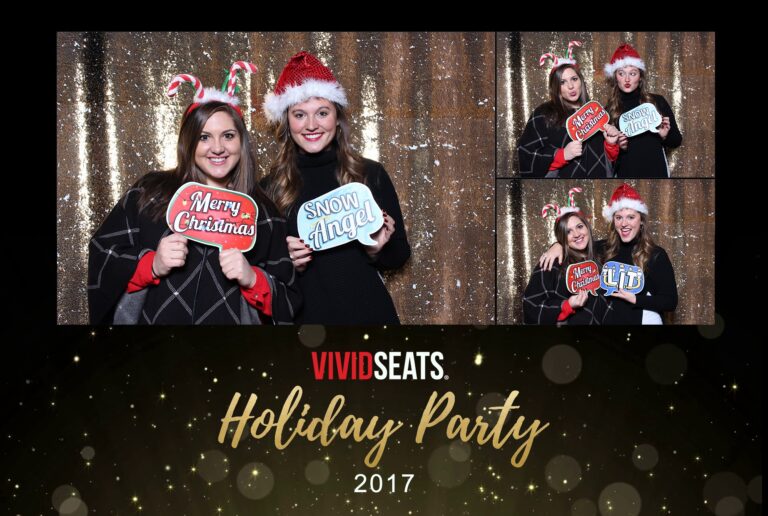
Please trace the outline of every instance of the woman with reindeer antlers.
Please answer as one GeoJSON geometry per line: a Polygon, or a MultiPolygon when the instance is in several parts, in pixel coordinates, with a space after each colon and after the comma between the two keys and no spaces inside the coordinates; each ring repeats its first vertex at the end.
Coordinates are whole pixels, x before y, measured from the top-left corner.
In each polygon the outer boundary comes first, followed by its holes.
{"type": "Polygon", "coordinates": [[[587,261],[596,261],[596,270],[599,266],[593,247],[592,232],[588,219],[575,203],[574,194],[581,192],[581,188],[570,188],[568,205],[562,208],[554,203],[545,205],[542,209],[542,217],[546,217],[550,213],[555,213],[554,231],[557,242],[561,245],[565,255],[561,264],[554,263],[549,270],[537,265],[524,292],[523,301],[524,324],[555,325],[580,325],[603,324],[610,307],[603,296],[580,289],[573,293],[567,283],[567,273],[569,265],[587,261]]]}
{"type": "Polygon", "coordinates": [[[572,178],[600,178],[613,177],[612,164],[619,152],[617,143],[619,132],[613,125],[607,123],[599,133],[584,141],[572,141],[566,129],[566,119],[590,100],[585,81],[579,66],[573,56],[574,47],[579,47],[583,44],[578,41],[569,41],[566,57],[560,57],[551,52],[541,55],[539,62],[541,67],[551,58],[553,65],[549,74],[549,100],[536,108],[527,123],[518,143],[518,154],[521,177],[572,178]]]}
{"type": "Polygon", "coordinates": [[[88,296],[91,324],[237,324],[290,323],[301,302],[286,244],[286,222],[278,217],[276,208],[258,185],[252,148],[235,92],[237,71],[256,72],[256,66],[239,60],[230,69],[226,92],[204,87],[199,79],[187,74],[175,76],[168,88],[168,97],[175,96],[180,85],[187,83],[195,86],[195,98],[182,117],[177,146],[177,166],[172,170],[147,173],[122,197],[92,238],[89,248],[88,296]],[[170,230],[165,221],[166,210],[176,191],[189,181],[250,195],[257,203],[257,237],[254,247],[245,253],[237,249],[220,249],[198,243],[170,230]]]}

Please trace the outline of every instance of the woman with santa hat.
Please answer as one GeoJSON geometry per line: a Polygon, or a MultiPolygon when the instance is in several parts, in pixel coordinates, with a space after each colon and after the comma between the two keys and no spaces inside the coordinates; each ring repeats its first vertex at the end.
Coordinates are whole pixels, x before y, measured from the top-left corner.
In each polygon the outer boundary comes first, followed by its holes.
{"type": "Polygon", "coordinates": [[[278,79],[273,91],[265,96],[264,111],[275,131],[279,152],[263,183],[268,194],[288,220],[289,234],[287,241],[289,252],[304,299],[303,307],[296,315],[296,322],[327,324],[385,324],[398,323],[399,319],[393,302],[382,279],[381,271],[401,268],[411,255],[397,194],[389,176],[381,164],[364,158],[353,149],[347,112],[348,102],[346,92],[329,68],[313,55],[303,51],[291,57],[278,79]],[[298,236],[297,212],[301,205],[341,186],[353,182],[363,183],[370,189],[376,202],[384,213],[384,226],[371,236],[376,244],[368,246],[356,241],[327,250],[315,251],[298,236]]]}
{"type": "Polygon", "coordinates": [[[638,134],[629,138],[622,132],[619,138],[620,152],[614,168],[618,178],[668,178],[670,174],[665,150],[679,147],[682,142],[682,136],[675,120],[674,114],[665,97],[647,92],[646,66],[637,51],[629,44],[623,43],[615,51],[609,63],[605,64],[604,71],[611,89],[606,108],[616,125],[621,115],[645,103],[651,103],[661,116],[661,122],[658,128],[638,134]]]}
{"type": "Polygon", "coordinates": [[[174,76],[166,93],[173,98],[184,83],[194,86],[195,96],[182,118],[178,138],[176,167],[172,170],[145,174],[128,190],[109,214],[89,242],[88,295],[90,318],[92,324],[267,324],[292,323],[293,313],[300,307],[300,293],[293,279],[293,269],[287,257],[285,222],[277,217],[277,209],[258,184],[253,151],[238,100],[234,93],[238,71],[255,72],[257,67],[250,63],[238,61],[231,66],[225,92],[204,87],[197,77],[187,74],[174,76]],[[211,188],[231,190],[250,196],[256,203],[257,238],[250,251],[231,248],[222,250],[190,239],[181,232],[173,232],[165,221],[168,207],[180,187],[189,182],[201,183],[211,188]]]}
{"type": "Polygon", "coordinates": [[[673,312],[677,305],[678,299],[677,286],[673,268],[669,257],[663,248],[655,244],[648,228],[648,207],[635,189],[627,184],[622,184],[614,191],[608,204],[603,209],[602,214],[609,226],[607,239],[596,246],[603,259],[603,263],[613,261],[639,267],[644,277],[644,288],[636,294],[620,290],[612,294],[612,309],[606,319],[606,324],[663,324],[662,316],[663,312],[673,312]]]}
{"type": "Polygon", "coordinates": [[[544,53],[538,62],[541,67],[551,58],[553,65],[549,74],[549,100],[534,110],[518,142],[518,154],[521,177],[572,178],[604,178],[613,176],[612,164],[619,152],[617,144],[619,132],[613,125],[607,123],[601,131],[585,141],[572,141],[566,129],[566,120],[589,100],[586,83],[578,64],[573,57],[573,49],[582,45],[580,41],[569,41],[566,57],[561,57],[551,53],[544,53]]]}

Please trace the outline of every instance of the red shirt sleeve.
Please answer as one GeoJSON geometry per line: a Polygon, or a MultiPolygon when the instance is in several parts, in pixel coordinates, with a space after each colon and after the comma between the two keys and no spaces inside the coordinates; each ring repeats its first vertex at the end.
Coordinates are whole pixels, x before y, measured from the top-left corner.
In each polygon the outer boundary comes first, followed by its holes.
{"type": "Polygon", "coordinates": [[[256,275],[256,281],[251,288],[240,287],[241,293],[247,302],[252,306],[264,314],[270,317],[272,316],[272,302],[271,298],[272,294],[268,280],[262,270],[255,266],[251,266],[256,275]]]}
{"type": "Polygon", "coordinates": [[[604,147],[607,158],[612,162],[616,161],[620,151],[620,148],[618,144],[611,144],[604,140],[604,147]]]}
{"type": "Polygon", "coordinates": [[[556,152],[553,160],[549,167],[549,171],[557,170],[563,167],[569,163],[564,157],[564,149],[560,147],[556,152]]]}
{"type": "Polygon", "coordinates": [[[154,278],[152,271],[152,265],[156,251],[149,251],[140,259],[133,275],[129,281],[126,291],[127,293],[131,293],[139,291],[151,285],[158,285],[160,282],[160,278],[154,278]]]}
{"type": "Polygon", "coordinates": [[[565,320],[576,312],[571,306],[567,299],[563,301],[561,307],[561,311],[558,317],[557,321],[560,322],[565,320]]]}

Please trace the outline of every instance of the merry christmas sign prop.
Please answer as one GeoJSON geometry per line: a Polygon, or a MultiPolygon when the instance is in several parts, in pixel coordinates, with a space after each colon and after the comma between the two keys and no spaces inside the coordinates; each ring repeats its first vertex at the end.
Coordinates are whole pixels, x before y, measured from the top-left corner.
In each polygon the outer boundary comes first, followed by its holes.
{"type": "Polygon", "coordinates": [[[369,188],[361,183],[354,182],[342,186],[312,200],[305,202],[299,209],[297,219],[299,235],[314,251],[330,249],[357,240],[366,245],[373,245],[377,243],[369,237],[381,228],[384,223],[383,212],[375,201],[369,188]]]}
{"type": "Polygon", "coordinates": [[[576,294],[580,291],[585,290],[596,296],[597,294],[596,290],[601,287],[600,276],[600,270],[596,262],[590,260],[569,265],[566,271],[566,284],[569,292],[576,294]]]}
{"type": "Polygon", "coordinates": [[[610,116],[600,103],[595,101],[590,101],[579,109],[567,119],[566,126],[568,134],[573,141],[582,141],[586,140],[601,130],[606,123],[608,123],[610,116]]]}
{"type": "Polygon", "coordinates": [[[196,242],[217,247],[222,250],[233,248],[246,252],[253,248],[256,241],[256,226],[258,215],[257,205],[250,196],[235,191],[209,186],[194,182],[189,182],[181,186],[174,195],[166,211],[166,221],[171,230],[196,242]]]}

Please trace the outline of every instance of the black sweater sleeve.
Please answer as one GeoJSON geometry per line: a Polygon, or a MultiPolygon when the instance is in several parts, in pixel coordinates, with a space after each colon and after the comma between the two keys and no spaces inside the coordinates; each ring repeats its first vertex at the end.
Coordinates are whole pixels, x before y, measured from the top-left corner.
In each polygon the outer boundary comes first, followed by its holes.
{"type": "Polygon", "coordinates": [[[376,201],[382,209],[394,220],[395,230],[389,240],[374,259],[373,264],[380,270],[396,269],[402,267],[411,255],[411,249],[408,241],[402,214],[397,194],[389,176],[381,164],[367,160],[369,179],[369,185],[376,201]]]}
{"type": "Polygon", "coordinates": [[[518,142],[518,154],[521,177],[545,177],[554,159],[556,153],[559,148],[551,140],[543,111],[540,106],[532,114],[518,142]]]}
{"type": "Polygon", "coordinates": [[[134,185],[120,200],[106,218],[89,242],[88,271],[88,303],[91,324],[111,324],[115,307],[126,290],[129,281],[135,272],[139,259],[147,252],[155,249],[142,243],[137,203],[141,190],[134,185]]]}
{"type": "Polygon", "coordinates": [[[563,301],[568,299],[556,291],[560,275],[560,268],[556,265],[549,271],[543,270],[537,265],[523,294],[523,306],[524,324],[553,325],[557,323],[563,301]]]}
{"type": "Polygon", "coordinates": [[[679,129],[673,112],[670,106],[664,97],[656,94],[655,99],[660,111],[662,117],[669,117],[670,121],[670,129],[667,135],[667,138],[663,140],[663,146],[670,148],[676,148],[680,146],[682,142],[682,135],[679,129]]]}
{"type": "Polygon", "coordinates": [[[249,256],[249,264],[259,266],[268,276],[272,298],[272,321],[276,324],[288,324],[292,323],[301,306],[302,298],[296,279],[295,269],[289,257],[286,241],[287,231],[287,221],[260,203],[259,207],[257,248],[249,256]]]}
{"type": "Polygon", "coordinates": [[[646,267],[645,277],[646,281],[646,290],[652,295],[638,295],[636,298],[636,307],[641,309],[650,310],[657,312],[670,312],[675,310],[678,302],[678,298],[677,287],[673,268],[670,260],[664,249],[656,246],[656,250],[646,267]]]}

